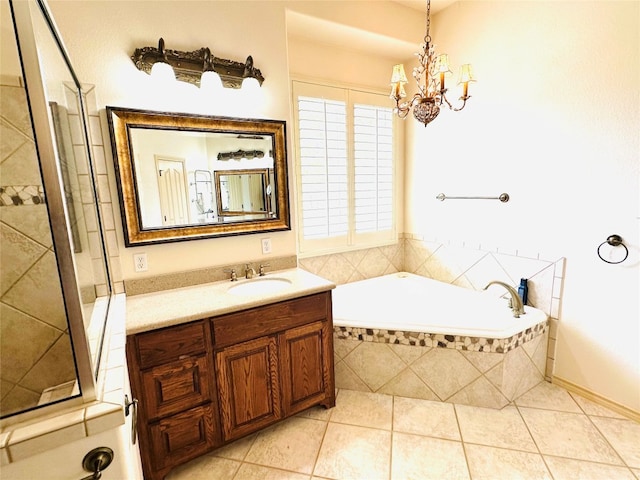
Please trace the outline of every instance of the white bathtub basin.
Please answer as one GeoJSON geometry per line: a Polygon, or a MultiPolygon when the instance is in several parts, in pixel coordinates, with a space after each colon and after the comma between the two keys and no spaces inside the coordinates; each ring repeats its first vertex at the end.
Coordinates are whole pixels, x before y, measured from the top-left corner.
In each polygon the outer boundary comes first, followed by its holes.
{"type": "Polygon", "coordinates": [[[274,293],[289,287],[293,284],[290,279],[278,277],[269,277],[265,278],[258,278],[239,283],[228,288],[227,292],[234,295],[262,295],[274,293]]]}

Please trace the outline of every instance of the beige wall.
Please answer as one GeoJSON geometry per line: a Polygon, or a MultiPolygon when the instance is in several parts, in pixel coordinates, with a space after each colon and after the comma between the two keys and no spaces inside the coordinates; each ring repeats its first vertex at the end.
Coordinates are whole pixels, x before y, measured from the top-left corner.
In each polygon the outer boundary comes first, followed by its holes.
{"type": "Polygon", "coordinates": [[[544,252],[545,258],[566,257],[566,272],[554,375],[634,409],[640,411],[640,366],[638,234],[638,184],[640,105],[640,2],[473,2],[457,2],[435,18],[433,36],[440,52],[448,52],[453,63],[474,63],[478,82],[471,85],[472,100],[461,113],[443,112],[431,126],[410,126],[407,164],[406,219],[408,232],[527,252],[544,252]],[[631,253],[622,265],[607,265],[596,256],[596,248],[612,233],[621,234],[631,253]],[[496,195],[506,191],[512,196],[509,204],[485,201],[438,201],[433,198],[441,191],[449,195],[496,195]]]}
{"type": "MultiPolygon", "coordinates": [[[[100,108],[112,106],[216,115],[290,120],[284,8],[277,2],[121,2],[101,1],[83,2],[54,0],[49,3],[79,76],[83,82],[95,85],[100,108]],[[130,58],[135,48],[156,45],[162,35],[167,48],[188,51],[208,46],[216,56],[243,62],[248,55],[253,55],[256,67],[261,70],[266,79],[261,90],[262,97],[257,104],[247,104],[237,92],[229,90],[217,98],[201,98],[197,88],[184,84],[169,91],[158,91],[152,87],[149,76],[137,70],[130,58]]],[[[123,279],[150,277],[161,274],[262,259],[260,239],[267,236],[272,240],[272,256],[293,255],[296,248],[294,231],[281,232],[131,248],[125,250],[120,221],[117,217],[120,263],[123,279]],[[147,253],[149,270],[144,273],[134,273],[133,254],[147,253]]],[[[112,196],[116,199],[115,185],[112,181],[112,196]]],[[[295,226],[295,209],[291,220],[295,226]]]]}
{"type": "MultiPolygon", "coordinates": [[[[566,273],[555,375],[640,411],[640,373],[638,319],[638,206],[639,42],[639,2],[459,2],[434,17],[432,35],[440,51],[447,51],[454,63],[473,62],[479,82],[471,86],[472,100],[464,113],[445,112],[426,130],[408,119],[407,166],[405,170],[405,233],[545,254],[545,258],[566,257],[566,273]],[[594,249],[612,233],[622,234],[632,254],[622,266],[607,265],[597,258],[594,249]],[[510,193],[512,200],[508,203],[437,201],[433,198],[441,191],[450,195],[510,193]]],[[[50,0],[52,10],[82,81],[95,84],[100,104],[118,106],[283,119],[289,121],[289,144],[292,136],[284,2],[77,2],[50,0]],[[129,57],[136,47],[154,45],[162,35],[169,49],[189,50],[208,45],[219,57],[241,59],[250,53],[265,76],[263,104],[258,108],[226,103],[232,96],[203,104],[190,91],[150,92],[146,77],[135,69],[129,57]]],[[[261,258],[259,235],[124,249],[119,231],[123,278],[134,278],[132,254],[145,251],[150,259],[147,276],[261,258]]],[[[365,15],[349,1],[337,16],[332,2],[295,2],[297,11],[388,35],[402,35],[401,41],[422,41],[423,15],[418,12],[415,22],[394,22],[380,2],[372,2],[365,15]]],[[[388,74],[382,79],[382,69],[366,60],[368,66],[349,73],[358,81],[387,88],[388,74]]],[[[275,256],[295,254],[295,231],[270,234],[275,256]]],[[[317,48],[317,66],[350,65],[349,60],[324,54],[317,48]]],[[[303,52],[291,47],[292,63],[303,52]]]]}

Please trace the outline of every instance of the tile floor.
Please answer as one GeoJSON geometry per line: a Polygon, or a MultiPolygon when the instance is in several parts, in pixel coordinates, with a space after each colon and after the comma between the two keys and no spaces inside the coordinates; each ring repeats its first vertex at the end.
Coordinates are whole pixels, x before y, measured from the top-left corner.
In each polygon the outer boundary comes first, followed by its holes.
{"type": "Polygon", "coordinates": [[[314,408],[175,469],[166,480],[249,480],[311,480],[332,479],[393,480],[500,479],[640,480],[640,424],[554,385],[543,382],[507,407],[497,410],[340,389],[334,409],[314,408]]]}

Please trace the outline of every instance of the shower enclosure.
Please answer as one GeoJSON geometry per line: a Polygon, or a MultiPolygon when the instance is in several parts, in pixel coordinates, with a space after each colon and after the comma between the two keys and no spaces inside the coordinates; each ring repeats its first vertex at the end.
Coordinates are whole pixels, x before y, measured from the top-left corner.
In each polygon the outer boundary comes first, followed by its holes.
{"type": "Polygon", "coordinates": [[[0,315],[1,389],[0,414],[4,425],[96,399],[96,380],[105,325],[112,293],[112,287],[104,238],[103,213],[99,207],[94,154],[99,128],[90,128],[87,100],[91,95],[79,82],[46,4],[41,1],[10,1],[2,0],[2,69],[0,79],[0,123],[2,130],[2,147],[0,151],[0,240],[2,267],[0,271],[0,315]],[[7,32],[15,33],[14,39],[7,32]]]}

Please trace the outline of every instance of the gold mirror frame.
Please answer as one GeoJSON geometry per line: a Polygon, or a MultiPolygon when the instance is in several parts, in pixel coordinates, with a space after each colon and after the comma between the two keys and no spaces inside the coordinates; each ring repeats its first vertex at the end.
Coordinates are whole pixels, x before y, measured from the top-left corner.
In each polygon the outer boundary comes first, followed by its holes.
{"type": "Polygon", "coordinates": [[[150,244],[191,240],[286,230],[290,230],[290,215],[287,182],[286,125],[284,121],[259,119],[243,119],[180,113],[159,112],[113,107],[106,107],[118,187],[125,243],[126,247],[150,244]],[[272,218],[243,220],[225,223],[197,224],[143,228],[130,132],[131,128],[137,128],[193,132],[230,133],[241,135],[256,135],[271,136],[273,140],[274,182],[276,205],[276,214],[272,218]]]}

